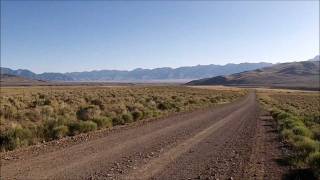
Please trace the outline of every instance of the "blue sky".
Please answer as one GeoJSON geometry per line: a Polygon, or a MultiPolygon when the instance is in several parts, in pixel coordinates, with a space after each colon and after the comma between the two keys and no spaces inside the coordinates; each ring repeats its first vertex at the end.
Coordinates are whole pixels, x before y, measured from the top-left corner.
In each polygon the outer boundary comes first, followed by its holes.
{"type": "Polygon", "coordinates": [[[13,68],[23,68],[38,72],[65,72],[101,69],[133,69],[139,67],[146,68],[187,66],[201,64],[220,64],[250,62],[281,62],[306,60],[319,54],[319,1],[274,1],[270,2],[246,1],[237,2],[233,1],[154,1],[150,2],[144,1],[124,1],[118,2],[112,1],[1,1],[1,66],[13,68]]]}

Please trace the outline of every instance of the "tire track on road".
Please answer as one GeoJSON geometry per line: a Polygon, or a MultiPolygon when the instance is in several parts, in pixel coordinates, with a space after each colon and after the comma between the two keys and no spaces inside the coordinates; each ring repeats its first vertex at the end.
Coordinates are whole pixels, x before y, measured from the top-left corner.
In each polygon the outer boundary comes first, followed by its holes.
{"type": "Polygon", "coordinates": [[[196,145],[201,141],[208,137],[209,136],[217,130],[222,127],[229,122],[233,120],[234,120],[235,117],[239,117],[247,110],[248,106],[244,106],[231,114],[222,119],[217,122],[216,122],[207,128],[186,140],[175,147],[170,149],[170,150],[160,155],[160,157],[152,160],[153,161],[149,162],[144,166],[135,171],[132,172],[125,176],[119,179],[148,179],[152,177],[156,174],[160,172],[163,168],[171,162],[178,158],[180,155],[186,152],[192,147],[196,145]]]}

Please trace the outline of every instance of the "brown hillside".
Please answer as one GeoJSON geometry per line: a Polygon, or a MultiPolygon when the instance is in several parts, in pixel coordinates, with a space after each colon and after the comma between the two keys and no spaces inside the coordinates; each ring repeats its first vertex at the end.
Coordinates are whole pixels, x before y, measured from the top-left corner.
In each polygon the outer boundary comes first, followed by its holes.
{"type": "Polygon", "coordinates": [[[188,85],[229,85],[260,86],[283,87],[301,88],[314,89],[319,89],[320,85],[319,84],[319,61],[305,61],[301,62],[297,62],[285,63],[278,64],[273,66],[246,72],[238,73],[226,76],[219,76],[211,78],[202,79],[189,82],[188,85]]]}

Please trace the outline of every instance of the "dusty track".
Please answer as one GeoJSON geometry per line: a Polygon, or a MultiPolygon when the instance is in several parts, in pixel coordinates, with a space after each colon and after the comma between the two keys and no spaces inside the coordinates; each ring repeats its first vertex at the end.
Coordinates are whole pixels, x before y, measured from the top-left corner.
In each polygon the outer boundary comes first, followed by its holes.
{"type": "MultiPolygon", "coordinates": [[[[264,137],[265,133],[262,122],[259,118],[259,108],[253,93],[242,100],[232,104],[170,117],[125,129],[120,129],[113,131],[105,136],[77,144],[32,154],[28,152],[18,154],[16,160],[2,160],[1,175],[3,179],[118,179],[211,179],[223,179],[232,177],[236,179],[250,178],[261,179],[266,178],[266,174],[278,168],[273,162],[265,161],[268,155],[265,148],[274,146],[266,145],[264,137]],[[262,158],[262,163],[257,161],[262,158]],[[254,156],[259,156],[258,160],[254,156]]],[[[273,178],[278,179],[282,172],[273,173],[273,178]]]]}

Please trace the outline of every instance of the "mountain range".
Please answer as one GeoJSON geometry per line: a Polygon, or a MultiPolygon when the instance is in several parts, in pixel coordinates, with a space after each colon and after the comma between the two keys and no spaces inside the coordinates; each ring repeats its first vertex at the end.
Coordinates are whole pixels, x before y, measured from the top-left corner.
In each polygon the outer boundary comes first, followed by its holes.
{"type": "Polygon", "coordinates": [[[271,63],[260,62],[262,63],[243,63],[237,64],[215,65],[202,65],[183,67],[176,68],[162,67],[164,68],[146,69],[138,68],[131,71],[111,70],[100,70],[80,72],[62,73],[45,73],[37,74],[29,70],[23,69],[13,70],[9,68],[1,67],[1,74],[5,74],[18,76],[27,78],[32,79],[48,81],[137,81],[178,80],[190,80],[210,77],[214,76],[225,75],[266,67],[272,66],[271,63]]]}
{"type": "Polygon", "coordinates": [[[220,85],[253,86],[258,86],[281,87],[291,87],[309,89],[320,89],[320,79],[319,56],[314,57],[316,58],[306,61],[285,63],[277,64],[272,66],[261,68],[254,70],[246,71],[229,75],[221,76],[217,76],[210,78],[206,78],[189,82],[187,85],[220,85]]]}

